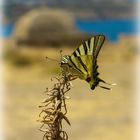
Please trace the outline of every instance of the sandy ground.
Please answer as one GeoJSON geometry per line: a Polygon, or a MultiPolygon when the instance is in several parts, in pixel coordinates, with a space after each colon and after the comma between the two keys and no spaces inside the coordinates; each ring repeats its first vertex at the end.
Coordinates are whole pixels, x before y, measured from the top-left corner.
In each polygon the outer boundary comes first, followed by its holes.
{"type": "MultiPolygon", "coordinates": [[[[89,86],[86,82],[79,79],[72,82],[74,86],[71,91],[66,94],[72,99],[67,100],[67,104],[68,112],[67,116],[71,122],[71,126],[69,126],[64,122],[63,126],[69,136],[69,140],[134,140],[135,126],[134,127],[135,94],[135,52],[132,47],[135,46],[134,41],[125,40],[117,44],[111,45],[106,44],[102,50],[99,56],[99,67],[100,77],[108,82],[113,83],[117,83],[117,86],[113,87],[112,91],[105,90],[98,87],[93,91],[90,90],[89,86]]],[[[46,87],[50,87],[54,84],[50,80],[51,76],[57,75],[57,71],[59,70],[59,66],[55,62],[51,61],[47,61],[43,58],[47,55],[54,58],[59,58],[59,49],[41,49],[37,50],[31,49],[21,49],[17,52],[21,52],[29,57],[34,60],[35,59],[36,63],[28,66],[13,66],[12,60],[6,59],[4,62],[6,71],[5,72],[5,78],[6,92],[4,96],[4,135],[6,140],[42,140],[43,133],[39,131],[40,123],[36,121],[41,110],[38,107],[44,99],[46,97],[43,93],[46,87]]],[[[63,48],[63,54],[70,54],[75,49],[69,49],[63,48]]]]}

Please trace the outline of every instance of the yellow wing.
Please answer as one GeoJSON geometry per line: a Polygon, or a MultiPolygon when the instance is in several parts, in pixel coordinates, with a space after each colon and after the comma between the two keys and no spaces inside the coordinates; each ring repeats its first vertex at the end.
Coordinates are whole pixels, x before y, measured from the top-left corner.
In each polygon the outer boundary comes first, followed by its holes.
{"type": "Polygon", "coordinates": [[[92,70],[93,66],[92,68],[93,56],[91,55],[84,55],[77,57],[75,57],[72,55],[69,61],[68,60],[68,64],[72,67],[70,69],[72,73],[76,74],[80,79],[86,80],[87,78],[87,77],[91,76],[92,72],[92,70]]]}

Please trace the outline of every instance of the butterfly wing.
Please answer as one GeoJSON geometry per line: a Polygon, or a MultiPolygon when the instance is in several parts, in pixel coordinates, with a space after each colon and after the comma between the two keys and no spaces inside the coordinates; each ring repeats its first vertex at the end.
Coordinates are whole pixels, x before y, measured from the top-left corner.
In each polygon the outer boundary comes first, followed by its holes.
{"type": "Polygon", "coordinates": [[[86,79],[91,71],[91,67],[90,64],[92,64],[92,57],[91,55],[87,56],[84,56],[86,55],[76,57],[72,55],[70,58],[69,62],[68,60],[68,65],[72,67],[70,67],[71,72],[75,74],[81,79],[86,80],[86,79]]]}
{"type": "Polygon", "coordinates": [[[78,75],[79,78],[85,80],[90,83],[91,87],[94,83],[95,85],[97,75],[100,74],[97,71],[98,66],[97,65],[97,57],[99,53],[105,39],[105,36],[101,35],[98,35],[93,37],[87,41],[86,41],[82,44],[75,50],[71,56],[69,62],[68,60],[68,64],[72,67],[74,73],[78,75]]]}

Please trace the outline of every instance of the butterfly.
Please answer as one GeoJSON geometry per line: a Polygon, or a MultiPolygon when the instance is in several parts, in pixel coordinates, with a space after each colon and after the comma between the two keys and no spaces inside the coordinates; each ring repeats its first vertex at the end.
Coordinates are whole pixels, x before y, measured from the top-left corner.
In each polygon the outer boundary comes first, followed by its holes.
{"type": "Polygon", "coordinates": [[[83,80],[84,80],[90,84],[90,87],[93,91],[98,85],[102,88],[110,90],[110,88],[103,86],[99,85],[100,82],[111,85],[115,85],[114,84],[110,84],[99,78],[99,76],[97,60],[98,55],[102,47],[105,40],[105,36],[103,35],[98,35],[94,36],[87,41],[86,41],[82,44],[73,52],[71,56],[67,55],[63,56],[61,62],[61,66],[63,70],[67,73],[70,73],[83,80]]]}

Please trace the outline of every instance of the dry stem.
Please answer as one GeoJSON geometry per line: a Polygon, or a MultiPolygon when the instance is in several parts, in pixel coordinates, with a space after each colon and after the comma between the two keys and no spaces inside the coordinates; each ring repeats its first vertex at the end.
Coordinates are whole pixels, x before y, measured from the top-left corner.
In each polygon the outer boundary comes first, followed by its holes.
{"type": "Polygon", "coordinates": [[[42,124],[40,128],[40,131],[44,132],[43,140],[68,140],[68,136],[66,132],[62,130],[62,121],[65,120],[70,126],[70,123],[67,117],[66,118],[67,110],[65,100],[69,98],[65,96],[66,92],[67,92],[71,89],[71,85],[70,81],[74,79],[75,79],[71,74],[67,75],[67,76],[62,74],[58,77],[55,77],[51,80],[55,79],[56,81],[52,89],[46,89],[47,97],[47,98],[43,103],[45,104],[42,106],[38,106],[42,108],[42,110],[39,116],[41,118],[41,122],[42,124]]]}

